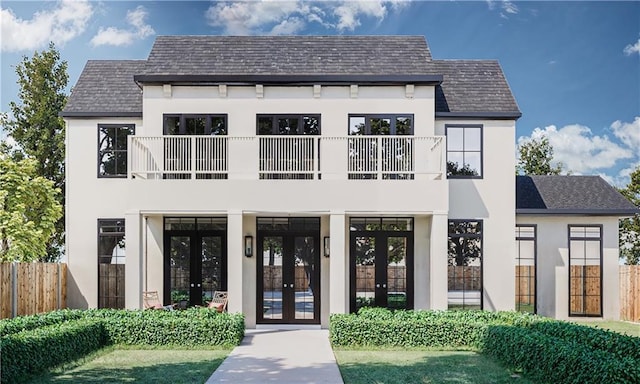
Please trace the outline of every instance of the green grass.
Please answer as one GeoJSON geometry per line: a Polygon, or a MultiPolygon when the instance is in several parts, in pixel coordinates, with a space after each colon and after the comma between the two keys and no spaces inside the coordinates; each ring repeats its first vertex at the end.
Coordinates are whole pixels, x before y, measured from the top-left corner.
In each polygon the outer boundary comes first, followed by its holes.
{"type": "Polygon", "coordinates": [[[640,324],[636,323],[620,321],[576,321],[576,323],[583,325],[602,328],[614,331],[619,333],[626,334],[631,336],[640,337],[640,324]]]}
{"type": "Polygon", "coordinates": [[[426,383],[433,384],[440,383],[473,384],[492,383],[496,384],[505,383],[532,383],[532,382],[504,368],[489,358],[471,351],[433,351],[377,350],[373,351],[353,350],[334,350],[335,355],[345,384],[365,383],[370,384],[413,383],[426,383]]]}
{"type": "Polygon", "coordinates": [[[68,366],[55,369],[44,375],[35,378],[29,383],[123,383],[127,382],[144,383],[170,383],[174,384],[183,383],[204,383],[221,363],[230,351],[221,349],[213,350],[200,349],[192,350],[147,349],[143,350],[130,349],[107,348],[68,366]]]}

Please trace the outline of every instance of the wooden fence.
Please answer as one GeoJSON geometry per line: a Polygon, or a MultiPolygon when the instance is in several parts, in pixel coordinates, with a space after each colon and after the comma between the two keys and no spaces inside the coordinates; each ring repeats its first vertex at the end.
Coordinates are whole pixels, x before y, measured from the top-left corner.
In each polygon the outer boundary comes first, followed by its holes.
{"type": "Polygon", "coordinates": [[[637,322],[640,322],[640,265],[636,265],[628,266],[619,266],[620,286],[620,316],[622,320],[637,322]]]}
{"type": "Polygon", "coordinates": [[[62,263],[0,263],[0,318],[9,318],[17,316],[46,312],[66,307],[67,265],[62,263]]]}

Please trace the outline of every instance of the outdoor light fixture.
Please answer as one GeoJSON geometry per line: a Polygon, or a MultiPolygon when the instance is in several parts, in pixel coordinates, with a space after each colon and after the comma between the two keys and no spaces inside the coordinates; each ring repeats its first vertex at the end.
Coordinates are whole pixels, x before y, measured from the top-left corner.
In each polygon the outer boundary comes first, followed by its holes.
{"type": "Polygon", "coordinates": [[[244,237],[244,253],[246,257],[251,257],[253,254],[253,237],[249,235],[244,237]]]}
{"type": "Polygon", "coordinates": [[[328,237],[324,237],[324,255],[325,257],[329,257],[330,255],[330,238],[328,237]]]}

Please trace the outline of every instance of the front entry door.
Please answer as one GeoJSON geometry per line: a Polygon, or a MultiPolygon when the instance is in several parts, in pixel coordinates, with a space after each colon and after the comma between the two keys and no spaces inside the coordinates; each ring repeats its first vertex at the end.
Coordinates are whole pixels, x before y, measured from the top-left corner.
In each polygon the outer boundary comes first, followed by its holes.
{"type": "Polygon", "coordinates": [[[413,233],[382,231],[363,231],[361,232],[352,232],[350,241],[351,247],[350,257],[351,273],[350,283],[351,299],[351,311],[355,312],[362,307],[369,307],[374,306],[395,309],[411,309],[413,305],[413,275],[412,271],[413,257],[413,233]]]}
{"type": "Polygon", "coordinates": [[[165,259],[164,275],[165,279],[164,298],[165,303],[193,306],[206,304],[212,297],[216,290],[226,290],[225,272],[226,268],[225,262],[226,258],[226,232],[222,231],[165,231],[164,241],[165,259]]]}
{"type": "Polygon", "coordinates": [[[257,322],[262,323],[304,323],[319,324],[319,290],[320,286],[319,261],[319,237],[317,233],[305,232],[270,232],[258,232],[257,273],[258,288],[257,303],[257,322]]]}

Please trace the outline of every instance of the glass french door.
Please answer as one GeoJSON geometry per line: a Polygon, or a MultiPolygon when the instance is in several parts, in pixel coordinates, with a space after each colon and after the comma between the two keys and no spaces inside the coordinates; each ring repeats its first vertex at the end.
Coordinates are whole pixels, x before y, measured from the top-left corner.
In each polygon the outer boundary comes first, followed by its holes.
{"type": "Polygon", "coordinates": [[[165,254],[164,277],[164,304],[176,304],[183,306],[206,305],[216,290],[227,290],[226,273],[226,232],[222,231],[165,231],[164,244],[165,254]]]}
{"type": "Polygon", "coordinates": [[[257,279],[258,283],[257,306],[257,322],[262,323],[319,323],[319,248],[319,237],[316,233],[258,232],[258,242],[257,279]]]}
{"type": "Polygon", "coordinates": [[[350,262],[351,268],[350,288],[351,298],[350,308],[352,312],[356,312],[363,307],[384,307],[392,309],[411,309],[413,305],[413,233],[404,233],[380,231],[351,232],[350,262]]]}

